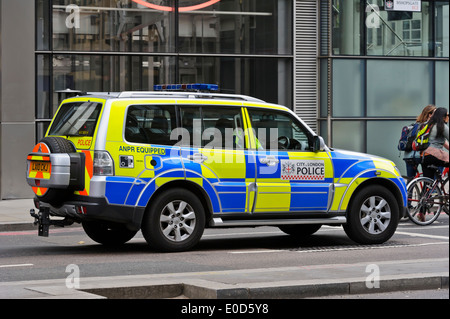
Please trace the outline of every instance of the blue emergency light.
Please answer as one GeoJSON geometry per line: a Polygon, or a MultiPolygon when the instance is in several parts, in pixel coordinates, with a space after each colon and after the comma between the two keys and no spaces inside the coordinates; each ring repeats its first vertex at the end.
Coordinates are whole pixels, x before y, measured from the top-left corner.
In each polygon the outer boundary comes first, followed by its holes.
{"type": "Polygon", "coordinates": [[[217,91],[219,90],[219,86],[215,84],[205,84],[198,83],[194,84],[172,84],[158,85],[154,85],[154,91],[217,91]]]}

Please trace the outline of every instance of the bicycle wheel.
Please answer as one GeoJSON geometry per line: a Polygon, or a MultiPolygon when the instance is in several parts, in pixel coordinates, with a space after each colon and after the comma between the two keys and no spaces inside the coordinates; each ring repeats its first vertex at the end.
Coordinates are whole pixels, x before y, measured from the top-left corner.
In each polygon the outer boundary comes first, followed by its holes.
{"type": "Polygon", "coordinates": [[[447,177],[444,181],[442,186],[442,190],[444,197],[443,206],[443,210],[448,216],[449,214],[449,178],[447,177]]]}
{"type": "Polygon", "coordinates": [[[407,188],[408,194],[408,215],[411,221],[418,225],[424,226],[432,224],[438,217],[443,207],[442,202],[441,191],[437,186],[433,191],[432,188],[434,182],[432,179],[424,177],[415,179],[409,183],[407,188]]]}

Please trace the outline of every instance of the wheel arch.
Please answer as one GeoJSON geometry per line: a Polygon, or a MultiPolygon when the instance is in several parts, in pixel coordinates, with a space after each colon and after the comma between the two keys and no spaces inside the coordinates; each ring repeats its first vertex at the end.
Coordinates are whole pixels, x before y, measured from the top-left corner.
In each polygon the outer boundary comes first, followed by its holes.
{"type": "Polygon", "coordinates": [[[146,207],[146,211],[154,200],[156,198],[161,194],[165,192],[170,189],[177,188],[182,188],[192,192],[198,197],[201,202],[203,206],[205,211],[205,215],[206,225],[208,225],[209,221],[213,214],[213,205],[205,189],[198,184],[192,181],[186,180],[175,180],[166,183],[156,189],[155,191],[149,199],[146,207]]]}
{"type": "Polygon", "coordinates": [[[348,212],[349,207],[351,207],[356,195],[364,189],[371,186],[376,185],[384,187],[392,193],[396,199],[397,204],[399,209],[400,218],[404,217],[405,213],[403,207],[404,209],[404,199],[401,191],[394,181],[384,178],[371,178],[364,181],[358,185],[351,195],[346,208],[344,209],[348,212]]]}

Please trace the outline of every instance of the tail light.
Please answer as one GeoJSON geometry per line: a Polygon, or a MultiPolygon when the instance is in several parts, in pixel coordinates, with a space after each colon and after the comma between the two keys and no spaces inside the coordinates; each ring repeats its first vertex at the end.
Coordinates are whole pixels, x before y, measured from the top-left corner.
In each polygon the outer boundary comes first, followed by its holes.
{"type": "Polygon", "coordinates": [[[94,175],[105,176],[113,176],[114,174],[114,162],[110,154],[106,151],[94,151],[93,170],[94,175]]]}

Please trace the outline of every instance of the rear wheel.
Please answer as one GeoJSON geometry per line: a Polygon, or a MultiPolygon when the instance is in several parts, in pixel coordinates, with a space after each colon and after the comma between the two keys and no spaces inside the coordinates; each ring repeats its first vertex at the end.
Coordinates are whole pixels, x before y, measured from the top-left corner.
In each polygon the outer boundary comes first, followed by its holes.
{"type": "Polygon", "coordinates": [[[373,185],[363,189],[356,194],[349,207],[347,215],[347,224],[344,225],[344,229],[350,239],[361,244],[380,244],[385,242],[392,237],[397,227],[399,218],[399,208],[395,197],[387,188],[377,185],[373,185]]]}
{"type": "Polygon", "coordinates": [[[148,209],[144,217],[142,225],[142,232],[149,245],[158,250],[171,252],[184,251],[191,249],[199,242],[203,233],[205,225],[205,212],[202,204],[196,195],[185,189],[171,189],[160,195],[156,198],[148,209]]]}
{"type": "Polygon", "coordinates": [[[124,224],[113,223],[100,221],[83,221],[82,226],[87,235],[93,240],[98,243],[110,246],[120,245],[125,243],[132,239],[138,231],[132,231],[126,228],[124,224]]]}
{"type": "Polygon", "coordinates": [[[444,193],[444,197],[443,210],[448,216],[449,214],[449,178],[446,178],[443,183],[443,186],[442,190],[444,193]]]}
{"type": "Polygon", "coordinates": [[[440,188],[435,188],[432,192],[432,186],[435,180],[425,177],[421,177],[413,180],[408,186],[408,215],[411,221],[418,225],[424,226],[432,224],[439,216],[441,211],[444,206],[443,199],[440,199],[442,195],[440,188]]]}

